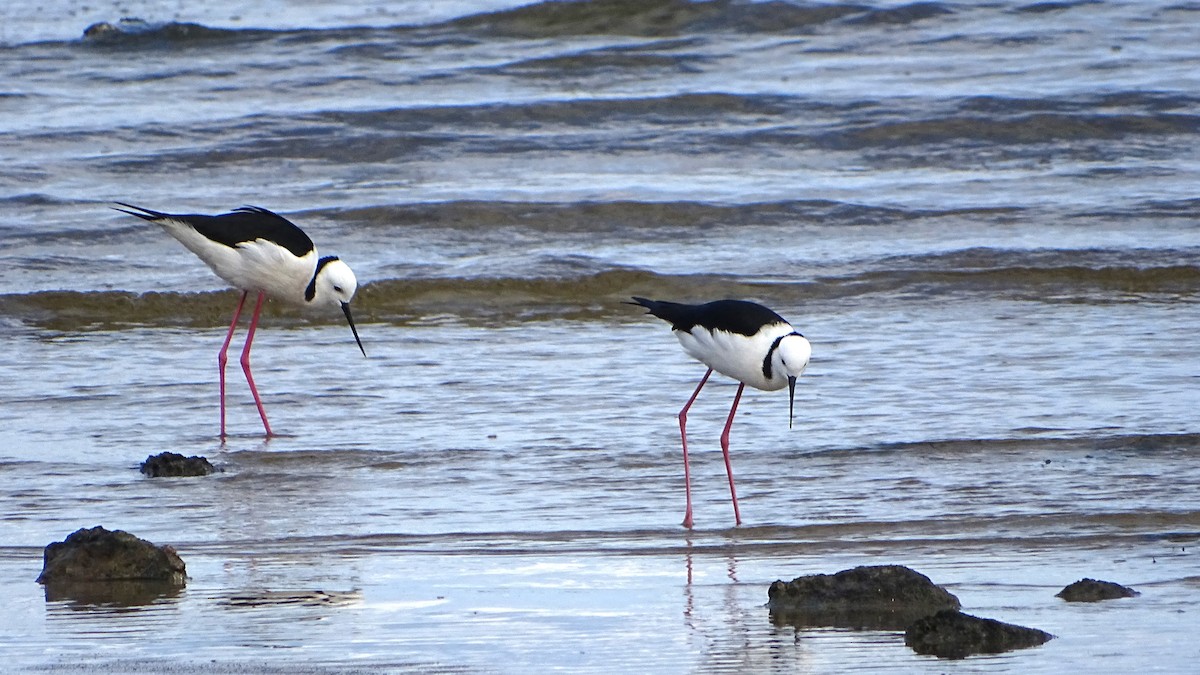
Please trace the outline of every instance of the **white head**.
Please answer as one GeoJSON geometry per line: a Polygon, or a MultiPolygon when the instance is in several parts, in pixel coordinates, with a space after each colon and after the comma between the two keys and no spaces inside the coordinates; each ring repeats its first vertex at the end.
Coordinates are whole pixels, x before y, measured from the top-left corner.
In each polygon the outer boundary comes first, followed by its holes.
{"type": "Polygon", "coordinates": [[[351,268],[345,263],[335,256],[322,257],[318,262],[315,274],[308,287],[305,294],[306,301],[314,305],[339,305],[347,319],[358,345],[365,356],[365,351],[359,338],[351,313],[349,304],[357,289],[357,280],[351,268]]]}
{"type": "Polygon", "coordinates": [[[811,355],[811,345],[808,340],[799,333],[793,332],[780,338],[779,342],[772,355],[772,371],[786,373],[789,389],[789,429],[792,425],[792,420],[794,416],[794,391],[797,378],[801,375],[807,366],[811,355]]]}

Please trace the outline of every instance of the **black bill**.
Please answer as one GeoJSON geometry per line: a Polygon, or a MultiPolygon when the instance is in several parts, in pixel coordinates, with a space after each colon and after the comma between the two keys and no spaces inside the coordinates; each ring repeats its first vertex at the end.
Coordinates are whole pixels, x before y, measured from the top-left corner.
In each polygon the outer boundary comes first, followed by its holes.
{"type": "Polygon", "coordinates": [[[793,376],[788,376],[789,394],[789,428],[791,430],[794,416],[794,392],[797,378],[793,376]]]}
{"type": "Polygon", "coordinates": [[[366,354],[356,329],[352,316],[349,303],[342,301],[341,306],[357,343],[365,358],[366,354]]]}

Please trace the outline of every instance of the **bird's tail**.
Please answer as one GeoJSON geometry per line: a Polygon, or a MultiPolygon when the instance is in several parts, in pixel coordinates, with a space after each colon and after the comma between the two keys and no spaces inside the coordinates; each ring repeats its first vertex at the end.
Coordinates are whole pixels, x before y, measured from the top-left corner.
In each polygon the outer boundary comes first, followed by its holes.
{"type": "Polygon", "coordinates": [[[632,296],[632,302],[626,301],[622,304],[626,304],[643,307],[647,309],[649,313],[658,316],[656,309],[660,306],[668,303],[661,301],[652,300],[642,297],[636,296],[632,296]]]}
{"type": "Polygon", "coordinates": [[[666,321],[675,326],[687,324],[691,319],[690,315],[694,310],[694,306],[667,301],[651,300],[643,297],[633,296],[632,301],[624,303],[643,307],[647,309],[649,314],[666,321]]]}
{"type": "Polygon", "coordinates": [[[120,206],[111,207],[115,210],[150,221],[156,221],[168,217],[168,214],[121,202],[114,202],[120,206]]]}

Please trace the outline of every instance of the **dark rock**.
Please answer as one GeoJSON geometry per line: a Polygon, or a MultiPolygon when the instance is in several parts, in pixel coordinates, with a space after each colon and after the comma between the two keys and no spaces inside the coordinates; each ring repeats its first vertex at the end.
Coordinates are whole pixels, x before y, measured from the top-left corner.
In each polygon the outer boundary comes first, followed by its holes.
{"type": "Polygon", "coordinates": [[[1094,602],[1104,600],[1139,596],[1138,592],[1132,589],[1112,582],[1095,580],[1088,577],[1067,586],[1055,596],[1069,602],[1094,602]]]}
{"type": "Polygon", "coordinates": [[[944,609],[958,609],[961,605],[955,596],[912,569],[897,565],[859,567],[829,575],[821,574],[799,577],[790,582],[775,581],[768,590],[770,617],[774,623],[802,626],[831,626],[893,630],[901,630],[916,620],[944,609]]]}
{"type": "Polygon", "coordinates": [[[168,44],[225,37],[231,33],[227,30],[210,28],[199,24],[180,22],[150,22],[137,18],[121,18],[117,23],[100,22],[89,25],[83,32],[83,40],[90,44],[129,44],[163,42],[168,44]]]}
{"type": "Polygon", "coordinates": [[[84,39],[97,40],[104,40],[109,39],[122,32],[118,26],[108,22],[99,22],[90,25],[85,28],[83,35],[84,39]]]}
{"type": "Polygon", "coordinates": [[[186,578],[186,566],[171,546],[157,546],[121,530],[113,531],[98,526],[90,529],[80,529],[68,536],[64,541],[52,543],[45,548],[43,569],[37,581],[46,585],[67,583],[132,580],[149,580],[184,585],[186,578]]]}
{"type": "Polygon", "coordinates": [[[1041,645],[1053,638],[1051,634],[1043,631],[961,613],[956,610],[943,610],[934,615],[917,620],[905,631],[905,644],[919,654],[956,659],[976,654],[992,654],[1041,645]]]}
{"type": "Polygon", "coordinates": [[[201,476],[213,473],[215,469],[211,463],[203,456],[184,457],[180,454],[172,452],[164,452],[157,455],[149,456],[141,465],[140,469],[142,473],[152,477],[172,477],[201,476]]]}

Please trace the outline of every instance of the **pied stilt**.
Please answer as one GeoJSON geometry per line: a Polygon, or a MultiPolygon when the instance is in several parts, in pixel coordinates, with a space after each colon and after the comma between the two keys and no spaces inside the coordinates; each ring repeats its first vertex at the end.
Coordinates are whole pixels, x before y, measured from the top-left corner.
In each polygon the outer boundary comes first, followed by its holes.
{"type": "Polygon", "coordinates": [[[683,526],[691,529],[693,524],[686,428],[687,412],[714,370],[740,382],[720,440],[728,476],[736,523],[740,525],[741,521],[729,452],[729,436],[735,413],[745,385],[768,391],[789,387],[789,428],[794,412],[794,393],[796,380],[807,367],[811,354],[811,346],[808,340],[775,312],[759,304],[741,300],[720,300],[703,304],[685,304],[634,297],[632,303],[646,308],[649,313],[670,323],[673,331],[686,353],[708,366],[708,370],[678,415],[683,450],[686,502],[683,526]]]}
{"type": "Polygon", "coordinates": [[[298,227],[280,215],[259,207],[243,207],[221,215],[190,215],[170,214],[118,202],[117,210],[158,224],[206,263],[219,277],[242,292],[218,358],[220,386],[220,436],[226,438],[225,411],[225,374],[228,349],[248,294],[254,291],[257,297],[241,357],[241,364],[268,438],[273,435],[250,369],[250,351],[264,301],[267,297],[298,306],[339,306],[346,317],[358,346],[365,356],[351,313],[349,304],[357,289],[357,281],[349,266],[335,256],[320,257],[311,239],[298,227]]]}

